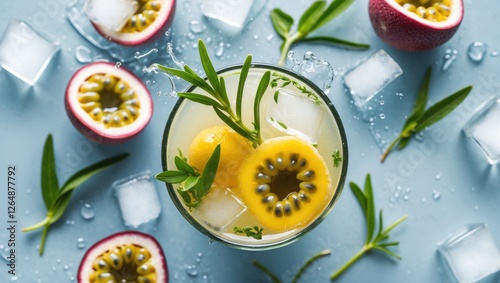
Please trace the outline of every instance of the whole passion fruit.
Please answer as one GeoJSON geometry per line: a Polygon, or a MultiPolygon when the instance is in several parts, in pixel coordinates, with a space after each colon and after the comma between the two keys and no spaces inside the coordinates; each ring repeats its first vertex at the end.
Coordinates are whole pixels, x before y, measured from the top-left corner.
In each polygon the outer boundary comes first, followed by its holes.
{"type": "Polygon", "coordinates": [[[369,16],[374,29],[378,36],[388,44],[398,49],[408,51],[423,51],[432,49],[443,44],[451,38],[457,30],[463,18],[464,12],[462,0],[369,0],[369,16]]]}
{"type": "Polygon", "coordinates": [[[127,231],[114,234],[101,240],[88,249],[83,257],[78,270],[78,283],[85,283],[118,282],[123,283],[168,283],[168,269],[163,251],[156,239],[149,235],[134,231],[127,231]]]}
{"type": "Polygon", "coordinates": [[[153,111],[153,104],[151,96],[147,88],[138,77],[124,67],[117,68],[114,64],[107,62],[95,62],[78,69],[68,83],[65,96],[65,105],[68,116],[75,127],[88,138],[98,143],[113,144],[127,141],[141,132],[151,119],[153,111]]]}
{"type": "Polygon", "coordinates": [[[99,33],[104,37],[119,44],[127,46],[135,46],[149,43],[154,40],[157,36],[161,36],[168,28],[172,22],[174,16],[176,0],[138,0],[138,8],[134,15],[129,19],[122,29],[118,31],[93,23],[92,24],[98,33],[99,33]]]}

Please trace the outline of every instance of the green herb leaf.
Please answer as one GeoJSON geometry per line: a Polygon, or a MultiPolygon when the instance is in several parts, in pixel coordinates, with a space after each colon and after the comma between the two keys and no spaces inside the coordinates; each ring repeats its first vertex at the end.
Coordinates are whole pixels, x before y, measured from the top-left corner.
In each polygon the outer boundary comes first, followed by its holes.
{"type": "Polygon", "coordinates": [[[472,86],[467,86],[442,100],[432,106],[427,110],[423,114],[421,118],[419,119],[417,127],[416,126],[415,131],[420,131],[444,118],[451,112],[459,105],[463,102],[468,95],[472,89],[472,86]]]}
{"type": "Polygon", "coordinates": [[[332,20],[339,15],[352,4],[354,0],[334,0],[325,8],[327,2],[323,0],[319,0],[312,3],[301,16],[297,27],[297,31],[292,32],[292,28],[294,20],[291,16],[279,9],[273,9],[270,16],[275,30],[280,37],[284,40],[280,47],[281,54],[278,64],[282,66],[284,65],[288,52],[292,45],[299,42],[314,41],[319,41],[359,49],[369,48],[370,45],[351,42],[327,36],[311,38],[308,38],[310,33],[312,33],[332,20]]]}
{"type": "MultiPolygon", "coordinates": [[[[260,133],[260,103],[263,96],[270,82],[270,71],[266,71],[262,77],[258,86],[257,91],[255,96],[254,107],[254,123],[255,131],[256,133],[260,133]]],[[[260,135],[256,137],[260,140],[260,135]]]]}
{"type": "Polygon", "coordinates": [[[468,86],[443,99],[432,106],[425,110],[428,98],[428,92],[431,74],[431,68],[429,67],[426,72],[413,108],[412,112],[405,122],[402,131],[396,138],[387,148],[382,155],[381,162],[384,162],[391,150],[397,145],[399,150],[405,148],[413,135],[439,121],[445,117],[454,110],[457,106],[461,104],[472,90],[472,86],[468,86]]]}
{"type": "MultiPolygon", "coordinates": [[[[242,98],[244,86],[251,63],[251,56],[248,56],[241,71],[238,89],[236,96],[236,115],[231,106],[223,77],[217,74],[210,59],[205,45],[202,40],[198,40],[198,44],[201,62],[206,73],[207,79],[205,80],[199,77],[189,66],[185,65],[183,70],[173,69],[165,66],[157,65],[158,69],[170,74],[176,75],[197,87],[206,91],[209,95],[204,95],[193,93],[179,93],[178,96],[188,99],[194,102],[213,107],[217,115],[230,127],[238,133],[248,139],[255,145],[262,143],[260,135],[260,129],[256,130],[252,130],[243,124],[241,116],[242,98]]],[[[259,107],[257,104],[254,108],[259,107]]],[[[260,103],[260,99],[257,101],[260,103]]]]}
{"type": "MultiPolygon", "coordinates": [[[[323,257],[327,256],[331,254],[331,250],[324,250],[315,254],[306,261],[300,268],[295,275],[291,282],[291,283],[295,283],[298,282],[303,273],[307,270],[307,268],[319,259],[323,257]]],[[[253,264],[267,275],[273,282],[278,283],[282,283],[282,281],[272,272],[266,267],[257,261],[253,259],[253,264]]]]}
{"type": "Polygon", "coordinates": [[[61,188],[58,187],[57,178],[55,171],[55,160],[52,140],[52,136],[49,134],[45,143],[42,159],[42,180],[41,189],[43,198],[47,208],[47,216],[40,222],[31,226],[22,229],[23,232],[33,231],[43,227],[43,230],[40,245],[39,254],[43,255],[46,238],[51,224],[57,222],[64,214],[69,204],[73,191],[94,175],[112,165],[125,159],[128,155],[127,153],[110,158],[104,160],[89,166],[77,172],[70,177],[61,188]]]}
{"type": "Polygon", "coordinates": [[[324,9],[326,5],[326,1],[322,0],[314,2],[313,2],[300,18],[298,25],[298,32],[302,34],[308,34],[318,21],[318,19],[322,16],[323,12],[324,9]]]}
{"type": "Polygon", "coordinates": [[[332,156],[333,160],[333,166],[336,167],[340,166],[340,164],[342,161],[342,157],[340,156],[340,152],[337,148],[337,150],[335,150],[332,156]]]}
{"type": "Polygon", "coordinates": [[[339,46],[342,47],[356,49],[367,49],[371,46],[369,44],[359,43],[333,37],[329,36],[312,36],[305,38],[301,39],[301,42],[321,42],[339,46]]]}
{"type": "Polygon", "coordinates": [[[205,168],[201,176],[201,181],[203,185],[206,194],[212,185],[212,184],[215,179],[216,173],[218,166],[220,158],[220,144],[218,144],[215,148],[211,156],[207,162],[205,166],[205,168]]]}
{"type": "Polygon", "coordinates": [[[233,226],[233,232],[237,234],[244,234],[248,237],[252,237],[257,240],[261,240],[262,238],[263,228],[259,228],[258,226],[254,226],[252,227],[248,226],[243,228],[240,228],[235,226],[234,228],[233,226]]]}
{"type": "Polygon", "coordinates": [[[287,38],[292,26],[294,22],[294,19],[288,14],[282,11],[281,9],[276,8],[272,10],[270,15],[273,26],[277,33],[283,38],[287,38]]]}
{"type": "Polygon", "coordinates": [[[46,208],[49,209],[52,205],[56,198],[59,186],[57,177],[53,144],[52,135],[49,134],[46,139],[44,146],[42,159],[41,172],[41,188],[42,194],[46,208]]]}
{"type": "Polygon", "coordinates": [[[169,171],[165,171],[157,174],[155,178],[160,181],[173,184],[177,184],[182,182],[186,180],[190,175],[190,174],[184,171],[170,170],[169,171]]]}
{"type": "Polygon", "coordinates": [[[186,173],[189,175],[191,175],[196,176],[197,174],[192,166],[188,164],[186,159],[180,156],[175,156],[174,161],[175,164],[178,170],[186,173]]]}
{"type": "Polygon", "coordinates": [[[357,253],[335,272],[331,276],[331,281],[336,279],[366,253],[372,250],[378,250],[388,255],[397,259],[402,259],[398,255],[388,249],[389,246],[395,246],[399,244],[398,242],[385,242],[389,237],[389,232],[394,228],[407,219],[406,215],[400,218],[390,225],[387,229],[383,230],[383,214],[381,209],[379,213],[379,226],[377,235],[374,238],[374,230],[376,225],[376,221],[373,190],[371,180],[370,174],[366,175],[364,193],[359,186],[352,182],[350,184],[351,189],[362,209],[365,216],[367,227],[367,240],[361,249],[357,253]]]}

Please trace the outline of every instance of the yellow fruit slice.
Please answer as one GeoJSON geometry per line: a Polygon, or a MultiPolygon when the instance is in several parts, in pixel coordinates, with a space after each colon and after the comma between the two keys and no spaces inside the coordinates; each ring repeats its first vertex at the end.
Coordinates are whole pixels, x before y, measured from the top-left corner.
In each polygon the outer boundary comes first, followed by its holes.
{"type": "Polygon", "coordinates": [[[245,161],[240,168],[239,181],[240,185],[239,190],[250,212],[264,225],[278,232],[306,226],[316,219],[323,210],[332,192],[329,172],[326,163],[318,152],[311,144],[304,140],[296,137],[279,137],[264,141],[245,161]]]}
{"type": "Polygon", "coordinates": [[[213,126],[202,131],[195,136],[190,146],[188,154],[188,163],[202,173],[205,165],[212,154],[217,144],[220,144],[221,150],[219,163],[214,183],[219,186],[224,188],[228,187],[233,188],[238,185],[238,172],[243,161],[253,150],[250,142],[232,130],[227,126],[213,126]]]}

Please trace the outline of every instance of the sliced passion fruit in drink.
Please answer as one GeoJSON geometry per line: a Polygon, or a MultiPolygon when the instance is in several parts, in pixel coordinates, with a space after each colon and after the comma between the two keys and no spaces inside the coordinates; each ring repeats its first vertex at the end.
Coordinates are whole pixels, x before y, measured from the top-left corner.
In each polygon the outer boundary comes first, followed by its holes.
{"type": "Polygon", "coordinates": [[[109,144],[123,142],[132,138],[141,132],[151,119],[153,111],[153,105],[151,96],[148,90],[141,80],[124,67],[116,68],[114,64],[106,62],[96,62],[85,66],[78,70],[71,78],[66,90],[65,103],[67,113],[72,123],[83,135],[96,142],[109,144]]]}
{"type": "Polygon", "coordinates": [[[119,44],[127,46],[134,46],[149,43],[154,40],[157,36],[161,36],[168,28],[173,20],[176,1],[174,0],[138,0],[138,9],[125,24],[122,29],[118,31],[93,23],[96,30],[104,37],[119,44]]]}
{"type": "Polygon", "coordinates": [[[103,239],[92,246],[85,254],[80,264],[78,271],[78,282],[101,283],[118,282],[129,283],[133,282],[140,283],[168,283],[168,269],[163,251],[159,243],[152,236],[142,233],[134,231],[128,231],[115,234],[103,239]]]}
{"type": "Polygon", "coordinates": [[[401,50],[412,51],[422,51],[431,49],[440,46],[450,39],[458,29],[463,18],[464,10],[462,0],[369,0],[369,13],[370,19],[375,31],[380,38],[390,45],[401,50]]]}
{"type": "Polygon", "coordinates": [[[264,141],[246,160],[240,168],[239,181],[239,190],[250,212],[264,225],[279,232],[301,227],[305,227],[313,221],[323,210],[331,192],[331,184],[329,172],[326,163],[316,149],[309,142],[297,137],[278,137],[264,141]]]}
{"type": "Polygon", "coordinates": [[[219,126],[213,126],[203,130],[195,136],[189,148],[188,157],[188,163],[202,173],[205,166],[216,146],[220,143],[220,157],[216,175],[214,182],[217,186],[225,188],[232,188],[238,186],[238,172],[243,161],[253,150],[250,142],[224,124],[219,126]]]}

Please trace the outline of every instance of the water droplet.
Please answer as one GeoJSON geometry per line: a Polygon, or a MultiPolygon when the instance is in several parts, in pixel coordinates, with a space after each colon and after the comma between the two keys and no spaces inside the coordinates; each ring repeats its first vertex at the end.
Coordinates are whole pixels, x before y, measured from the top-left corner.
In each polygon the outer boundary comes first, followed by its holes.
{"type": "Polygon", "coordinates": [[[170,35],[170,29],[166,31],[164,32],[166,33],[164,33],[166,37],[169,37],[170,35]]]}
{"type": "Polygon", "coordinates": [[[31,189],[27,189],[27,194],[31,194],[32,190],[31,192],[31,189]]]}
{"type": "Polygon", "coordinates": [[[75,50],[75,56],[78,62],[83,63],[90,63],[92,60],[92,54],[90,49],[84,46],[80,45],[78,45],[75,50]]]}
{"type": "Polygon", "coordinates": [[[120,61],[117,61],[115,64],[115,68],[120,68],[122,64],[120,61]]]}
{"type": "Polygon", "coordinates": [[[380,119],[385,119],[385,115],[386,114],[382,113],[379,115],[380,119]]]}
{"type": "Polygon", "coordinates": [[[25,214],[27,215],[31,212],[29,210],[25,210],[25,214]]]}
{"type": "Polygon", "coordinates": [[[266,41],[270,41],[274,38],[274,34],[269,34],[266,39],[268,40],[266,41]]]}
{"type": "Polygon", "coordinates": [[[253,39],[257,40],[259,37],[257,34],[253,36],[253,39]]]}
{"type": "Polygon", "coordinates": [[[479,207],[480,206],[475,205],[477,206],[474,206],[474,210],[477,211],[478,211],[479,207]]]}
{"type": "Polygon", "coordinates": [[[184,62],[178,60],[174,53],[173,48],[173,46],[171,42],[168,42],[166,48],[167,54],[171,57],[173,61],[176,66],[182,69],[184,69],[184,62]]]}
{"type": "Polygon", "coordinates": [[[61,259],[56,259],[56,261],[59,265],[61,263],[61,259]]]}
{"type": "Polygon", "coordinates": [[[385,103],[385,101],[384,100],[380,100],[379,104],[380,102],[380,105],[384,105],[385,103]]]}
{"type": "Polygon", "coordinates": [[[409,197],[410,196],[406,195],[403,197],[406,202],[409,198],[409,197]]]}
{"type": "Polygon", "coordinates": [[[77,239],[77,248],[82,249],[83,249],[87,246],[86,245],[84,238],[81,238],[81,237],[77,239]]]}
{"type": "Polygon", "coordinates": [[[94,218],[95,214],[91,204],[90,203],[86,203],[82,205],[80,210],[80,214],[84,220],[89,220],[93,218],[94,218]]]}
{"type": "Polygon", "coordinates": [[[136,59],[140,59],[144,57],[149,55],[154,52],[154,53],[158,52],[158,49],[156,48],[154,48],[150,50],[143,54],[142,54],[138,51],[139,52],[135,52],[134,57],[136,59]]]}
{"type": "Polygon", "coordinates": [[[424,196],[422,199],[422,202],[426,202],[426,198],[424,196]]]}
{"type": "Polygon", "coordinates": [[[441,196],[440,192],[436,190],[433,190],[432,192],[432,196],[434,200],[439,200],[441,196]]]}
{"type": "Polygon", "coordinates": [[[496,50],[493,51],[489,54],[493,57],[497,57],[499,54],[500,53],[496,50]]]}
{"type": "Polygon", "coordinates": [[[68,265],[64,265],[63,269],[64,267],[64,270],[68,270],[69,268],[69,266],[68,265]]]}
{"type": "Polygon", "coordinates": [[[192,20],[190,23],[190,31],[193,33],[198,34],[204,32],[206,29],[206,27],[201,21],[197,20],[192,20]]]}
{"type": "Polygon", "coordinates": [[[11,280],[9,281],[13,282],[17,282],[18,281],[18,277],[16,276],[11,277],[11,280]]]}
{"type": "Polygon", "coordinates": [[[471,189],[472,192],[476,191],[476,189],[477,188],[473,187],[471,189]]]}
{"type": "Polygon", "coordinates": [[[482,42],[478,41],[473,41],[469,46],[467,51],[469,59],[473,61],[474,62],[480,62],[482,61],[487,50],[487,45],[482,42]]]}
{"type": "Polygon", "coordinates": [[[224,51],[224,43],[222,42],[220,42],[215,54],[217,58],[218,57],[221,57],[223,55],[224,51]]]}
{"type": "Polygon", "coordinates": [[[399,99],[403,99],[404,95],[403,93],[396,93],[396,96],[400,97],[399,98],[399,99]]]}
{"type": "Polygon", "coordinates": [[[188,265],[185,267],[185,271],[188,276],[193,277],[197,277],[198,273],[197,268],[196,270],[196,265],[188,265]]]}
{"type": "Polygon", "coordinates": [[[444,63],[443,61],[442,71],[448,71],[452,64],[453,64],[457,57],[458,51],[456,50],[447,49],[444,58],[444,63]]]}
{"type": "Polygon", "coordinates": [[[435,177],[436,180],[440,180],[441,178],[441,174],[437,174],[435,177]]]}

